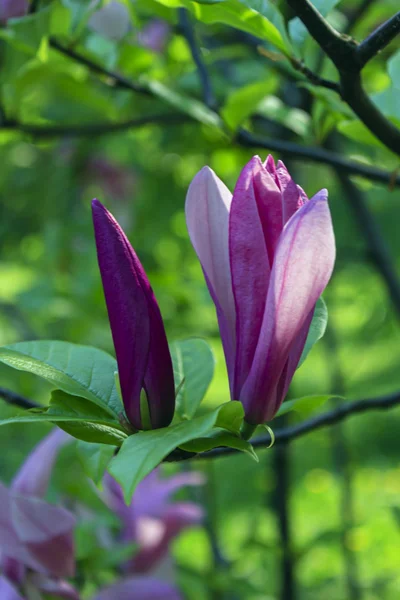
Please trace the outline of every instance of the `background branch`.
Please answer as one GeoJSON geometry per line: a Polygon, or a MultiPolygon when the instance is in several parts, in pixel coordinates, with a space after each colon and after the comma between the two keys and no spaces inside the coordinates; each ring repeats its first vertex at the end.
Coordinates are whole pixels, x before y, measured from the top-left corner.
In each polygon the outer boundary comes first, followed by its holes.
{"type": "Polygon", "coordinates": [[[395,36],[400,33],[400,11],[380,26],[363,41],[360,44],[357,50],[357,57],[360,68],[364,67],[367,62],[373,58],[393,40],[395,36]]]}
{"type": "Polygon", "coordinates": [[[39,404],[30,400],[19,394],[5,388],[0,387],[0,397],[8,404],[20,407],[25,409],[40,408],[44,408],[39,404]]]}

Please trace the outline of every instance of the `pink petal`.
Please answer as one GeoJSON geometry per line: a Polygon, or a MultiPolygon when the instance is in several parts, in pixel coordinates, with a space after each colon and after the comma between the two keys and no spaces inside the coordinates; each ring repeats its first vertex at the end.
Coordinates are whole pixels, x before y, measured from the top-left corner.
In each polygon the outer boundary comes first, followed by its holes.
{"type": "Polygon", "coordinates": [[[215,303],[222,341],[229,373],[233,372],[235,339],[235,310],[231,279],[228,238],[229,214],[232,196],[228,189],[209,167],[204,167],[195,177],[189,187],[186,199],[185,211],[189,236],[202,266],[211,297],[215,303]]]}
{"type": "Polygon", "coordinates": [[[270,271],[275,250],[282,229],[281,194],[272,177],[263,166],[259,157],[254,157],[243,170],[236,185],[231,206],[229,228],[229,244],[233,287],[236,312],[236,334],[237,338],[235,372],[233,391],[233,399],[239,399],[241,389],[248,375],[253,359],[262,322],[269,283],[270,271]]]}
{"type": "Polygon", "coordinates": [[[322,190],[293,215],[286,225],[276,252],[261,332],[250,374],[242,390],[241,399],[245,407],[247,420],[251,423],[261,423],[272,418],[277,409],[277,386],[297,337],[302,333],[303,326],[310,313],[329,280],[333,269],[335,257],[335,243],[326,190],[322,190]]]}
{"type": "MultiPolygon", "coordinates": [[[[35,498],[25,497],[10,493],[10,515],[14,531],[26,556],[14,556],[21,559],[27,566],[31,566],[36,570],[54,575],[58,577],[71,577],[74,573],[74,554],[73,533],[75,519],[69,511],[35,498]]],[[[12,552],[6,551],[12,557],[12,552]]]]}
{"type": "Polygon", "coordinates": [[[64,445],[73,439],[61,429],[56,428],[37,445],[25,461],[15,477],[11,486],[13,490],[21,494],[40,497],[45,495],[52,470],[59,451],[63,445],[64,445]]]}
{"type": "Polygon", "coordinates": [[[278,161],[276,171],[276,175],[279,182],[279,186],[282,192],[283,225],[287,223],[287,222],[292,216],[304,203],[307,199],[307,197],[302,189],[298,186],[295,183],[291,177],[286,167],[282,161],[278,161]]]}
{"type": "Polygon", "coordinates": [[[1,600],[25,600],[18,592],[14,587],[5,577],[0,575],[0,596],[1,600]]]}

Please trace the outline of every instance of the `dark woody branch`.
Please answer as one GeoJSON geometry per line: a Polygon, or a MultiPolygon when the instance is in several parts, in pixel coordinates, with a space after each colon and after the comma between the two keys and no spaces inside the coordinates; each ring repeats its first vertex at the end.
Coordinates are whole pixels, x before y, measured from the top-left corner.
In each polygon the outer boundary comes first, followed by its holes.
{"type": "Polygon", "coordinates": [[[400,12],[384,24],[359,45],[349,36],[340,34],[326,21],[309,0],[286,0],[290,6],[303,23],[311,35],[337,68],[340,78],[340,94],[358,117],[366,126],[385,146],[396,154],[400,155],[400,130],[391,123],[376,107],[365,92],[362,85],[360,73],[364,65],[393,39],[400,30],[400,12]]]}

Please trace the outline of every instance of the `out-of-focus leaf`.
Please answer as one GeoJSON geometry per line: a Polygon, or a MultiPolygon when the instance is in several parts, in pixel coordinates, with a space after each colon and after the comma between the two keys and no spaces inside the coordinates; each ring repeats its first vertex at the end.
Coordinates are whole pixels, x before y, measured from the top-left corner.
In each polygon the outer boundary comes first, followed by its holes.
{"type": "Polygon", "coordinates": [[[337,398],[337,396],[329,395],[317,395],[313,396],[309,396],[296,399],[290,400],[285,401],[281,406],[276,415],[278,417],[288,413],[288,412],[295,411],[301,414],[305,418],[309,416],[318,409],[329,400],[333,398],[337,398]]]}
{"type": "Polygon", "coordinates": [[[111,461],[108,470],[123,488],[125,501],[129,502],[139,482],[155,468],[167,456],[174,450],[189,441],[207,436],[214,427],[221,427],[231,430],[237,430],[239,415],[243,422],[243,406],[238,402],[228,402],[211,412],[199,417],[165,428],[140,432],[128,437],[122,446],[117,456],[111,461]]]}
{"type": "Polygon", "coordinates": [[[328,319],[328,312],[326,304],[322,297],[320,297],[317,302],[307,338],[299,363],[298,368],[303,364],[312,348],[323,336],[326,330],[328,319]]]}
{"type": "Polygon", "coordinates": [[[107,353],[92,347],[73,344],[67,342],[42,340],[42,341],[22,342],[0,348],[0,361],[18,370],[25,371],[38,375],[66,393],[87,399],[97,405],[117,420],[123,409],[122,404],[115,386],[114,373],[117,369],[117,364],[115,359],[107,353]]]}
{"type": "MultiPolygon", "coordinates": [[[[285,54],[289,55],[291,51],[289,43],[273,22],[249,6],[250,4],[259,5],[259,2],[243,2],[240,0],[226,0],[217,4],[199,4],[190,0],[156,0],[166,6],[173,8],[184,7],[191,11],[199,21],[209,24],[220,23],[233,27],[251,34],[265,41],[268,41],[285,54]]],[[[276,8],[264,3],[266,9],[278,19],[279,13],[276,8]]]]}
{"type": "Polygon", "coordinates": [[[200,122],[214,127],[221,128],[221,120],[217,113],[214,112],[202,103],[195,99],[185,96],[166,86],[162,83],[158,81],[148,81],[143,82],[155,96],[157,96],[167,103],[184,113],[188,114],[200,122]]]}
{"type": "Polygon", "coordinates": [[[379,141],[361,121],[357,120],[351,120],[353,121],[346,120],[338,123],[337,128],[342,134],[359,143],[377,147],[387,152],[387,148],[379,141]]]}
{"type": "Polygon", "coordinates": [[[260,114],[271,120],[281,124],[298,135],[304,137],[309,133],[310,116],[304,110],[289,107],[276,96],[269,96],[260,102],[257,111],[260,114]]]}
{"type": "Polygon", "coordinates": [[[387,65],[388,73],[392,81],[394,86],[398,89],[400,89],[400,50],[398,50],[388,61],[387,65]]]}
{"type": "Polygon", "coordinates": [[[177,341],[170,344],[170,349],[173,362],[175,383],[175,387],[179,391],[176,398],[176,409],[181,418],[188,419],[193,418],[212,380],[214,371],[215,361],[212,351],[208,344],[202,339],[191,338],[186,340],[177,341]]]}
{"type": "Polygon", "coordinates": [[[234,130],[243,123],[243,121],[256,111],[263,99],[275,89],[276,83],[276,78],[270,77],[262,81],[254,82],[235,91],[230,94],[221,110],[221,115],[229,127],[234,130]]]}

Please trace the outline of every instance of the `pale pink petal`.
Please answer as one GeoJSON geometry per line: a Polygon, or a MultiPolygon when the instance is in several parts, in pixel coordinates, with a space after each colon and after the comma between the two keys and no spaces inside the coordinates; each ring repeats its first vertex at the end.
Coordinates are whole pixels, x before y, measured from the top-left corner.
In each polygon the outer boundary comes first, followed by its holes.
{"type": "Polygon", "coordinates": [[[183,600],[179,591],[176,587],[169,583],[149,577],[133,577],[118,582],[97,594],[93,600],[183,600]]]}
{"type": "Polygon", "coordinates": [[[33,582],[40,591],[46,594],[56,597],[57,599],[74,600],[81,600],[78,591],[71,585],[68,582],[61,579],[52,579],[36,573],[32,580],[33,582]]]}
{"type": "Polygon", "coordinates": [[[0,596],[1,600],[24,600],[17,590],[5,577],[0,575],[0,596]]]}
{"type": "Polygon", "coordinates": [[[253,360],[264,313],[273,256],[282,228],[281,194],[272,177],[263,166],[259,157],[254,157],[243,169],[236,185],[231,206],[229,226],[229,245],[233,288],[236,313],[236,355],[233,400],[239,399],[241,389],[247,377],[253,360]]]}
{"type": "Polygon", "coordinates": [[[91,15],[88,24],[89,28],[106,38],[118,41],[122,39],[129,31],[131,27],[131,23],[129,9],[121,2],[113,0],[91,15]]]}
{"type": "Polygon", "coordinates": [[[263,322],[258,345],[250,373],[242,390],[241,400],[244,404],[248,422],[257,424],[272,418],[277,408],[276,401],[276,389],[287,362],[290,353],[310,313],[329,280],[333,269],[335,257],[335,244],[326,190],[322,190],[292,216],[286,225],[278,246],[274,261],[263,322]]]}
{"type": "Polygon", "coordinates": [[[18,558],[27,565],[41,572],[49,573],[58,577],[71,577],[74,573],[74,554],[73,531],[76,520],[69,511],[35,498],[19,496],[13,493],[10,496],[10,515],[13,528],[24,552],[16,556],[7,550],[6,551],[12,557],[18,558]]]}
{"type": "Polygon", "coordinates": [[[72,440],[70,436],[60,429],[56,428],[37,445],[25,461],[12,482],[11,488],[15,491],[27,495],[41,497],[45,495],[52,470],[59,451],[61,447],[72,440]]]}
{"type": "Polygon", "coordinates": [[[204,271],[209,291],[216,306],[221,335],[229,374],[233,373],[235,338],[235,307],[232,289],[230,266],[228,237],[229,221],[229,213],[232,197],[228,189],[209,167],[204,167],[195,177],[191,183],[187,194],[185,208],[187,224],[190,238],[204,271]]]}

